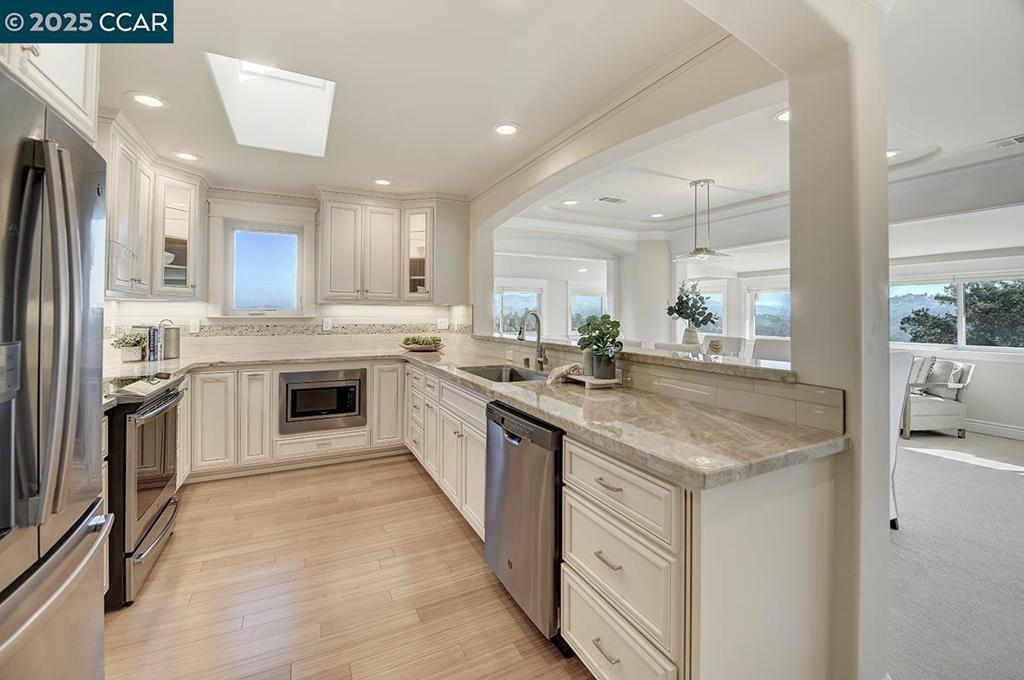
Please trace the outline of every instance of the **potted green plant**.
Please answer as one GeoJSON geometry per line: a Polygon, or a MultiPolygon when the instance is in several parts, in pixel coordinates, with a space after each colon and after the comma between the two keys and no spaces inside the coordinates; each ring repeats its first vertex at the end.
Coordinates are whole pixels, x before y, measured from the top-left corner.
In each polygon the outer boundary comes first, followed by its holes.
{"type": "Polygon", "coordinates": [[[112,347],[121,350],[121,358],[123,362],[134,362],[143,360],[143,352],[146,341],[145,337],[141,334],[137,333],[128,333],[114,339],[111,343],[112,347]]]}
{"type": "Polygon", "coordinates": [[[679,287],[678,296],[674,304],[670,304],[667,308],[667,315],[674,319],[682,320],[687,322],[682,339],[683,344],[696,345],[700,344],[699,328],[710,325],[718,321],[720,317],[708,310],[706,298],[701,292],[697,283],[688,284],[684,281],[679,287]]]}
{"type": "Polygon", "coordinates": [[[584,324],[577,329],[580,335],[577,345],[583,349],[590,349],[593,354],[593,374],[595,378],[608,379],[615,377],[615,356],[623,349],[623,343],[619,340],[620,322],[613,319],[607,313],[600,316],[593,315],[589,316],[584,324]]]}

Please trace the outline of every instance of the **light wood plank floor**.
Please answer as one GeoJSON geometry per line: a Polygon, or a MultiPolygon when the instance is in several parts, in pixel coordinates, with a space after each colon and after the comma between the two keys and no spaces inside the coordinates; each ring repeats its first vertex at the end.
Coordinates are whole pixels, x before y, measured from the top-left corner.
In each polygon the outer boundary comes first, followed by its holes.
{"type": "Polygon", "coordinates": [[[360,680],[366,678],[467,680],[477,678],[591,678],[578,659],[565,660],[532,626],[487,567],[481,542],[411,455],[185,486],[176,530],[134,606],[106,616],[107,679],[360,680]]]}

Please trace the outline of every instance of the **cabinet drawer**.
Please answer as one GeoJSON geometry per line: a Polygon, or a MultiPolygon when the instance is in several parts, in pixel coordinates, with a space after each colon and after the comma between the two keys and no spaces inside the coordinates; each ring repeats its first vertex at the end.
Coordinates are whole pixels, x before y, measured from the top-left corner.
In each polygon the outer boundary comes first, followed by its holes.
{"type": "Polygon", "coordinates": [[[669,654],[673,651],[677,617],[681,599],[676,589],[678,561],[662,550],[654,548],[652,543],[627,529],[609,513],[588,502],[570,489],[566,489],[563,498],[563,559],[588,578],[643,631],[669,654]]]}
{"type": "Polygon", "coordinates": [[[675,550],[678,555],[677,523],[680,491],[675,487],[618,463],[567,437],[564,446],[564,476],[567,483],[596,498],[675,550]]]}
{"type": "Polygon", "coordinates": [[[601,680],[675,680],[676,667],[637,632],[564,562],[562,568],[561,593],[562,597],[561,616],[562,635],[590,671],[601,680]]]}
{"type": "Polygon", "coordinates": [[[420,392],[411,391],[409,394],[409,412],[408,416],[411,422],[417,425],[422,429],[423,423],[424,401],[424,397],[420,392]]]}
{"type": "Polygon", "coordinates": [[[424,446],[424,435],[422,427],[412,423],[409,428],[407,446],[417,459],[422,463],[424,446]]]}
{"type": "Polygon", "coordinates": [[[439,399],[440,393],[440,389],[441,379],[428,373],[424,372],[423,374],[423,390],[426,396],[430,397],[436,400],[439,399]]]}
{"type": "Polygon", "coordinates": [[[486,418],[485,413],[486,401],[473,395],[446,382],[441,381],[439,387],[441,404],[464,419],[468,425],[486,431],[486,418]]]}
{"type": "Polygon", "coordinates": [[[323,435],[277,440],[275,444],[275,460],[283,460],[299,457],[320,455],[356,449],[368,448],[370,443],[370,435],[367,429],[328,435],[323,435]]]}
{"type": "Polygon", "coordinates": [[[409,367],[407,373],[409,388],[422,391],[424,388],[424,373],[416,368],[409,367]]]}

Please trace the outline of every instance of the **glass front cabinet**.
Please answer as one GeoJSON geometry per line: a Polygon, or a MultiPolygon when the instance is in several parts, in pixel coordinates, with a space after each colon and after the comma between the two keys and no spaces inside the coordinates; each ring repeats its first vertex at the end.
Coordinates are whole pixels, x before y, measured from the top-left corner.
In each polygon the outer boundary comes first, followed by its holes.
{"type": "Polygon", "coordinates": [[[155,217],[152,286],[154,297],[195,297],[197,288],[199,227],[200,221],[200,188],[198,184],[158,173],[156,178],[154,211],[155,217]]]}
{"type": "Polygon", "coordinates": [[[434,210],[433,206],[423,206],[403,209],[403,252],[402,299],[407,301],[418,300],[431,300],[433,293],[433,250],[434,210]]]}

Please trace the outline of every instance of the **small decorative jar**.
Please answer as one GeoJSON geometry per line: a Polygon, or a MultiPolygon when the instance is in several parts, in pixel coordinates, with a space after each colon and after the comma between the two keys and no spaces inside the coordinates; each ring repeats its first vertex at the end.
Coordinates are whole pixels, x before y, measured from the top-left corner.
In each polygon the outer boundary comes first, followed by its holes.
{"type": "Polygon", "coordinates": [[[143,346],[129,346],[120,348],[122,362],[138,362],[143,360],[143,346]]]}

